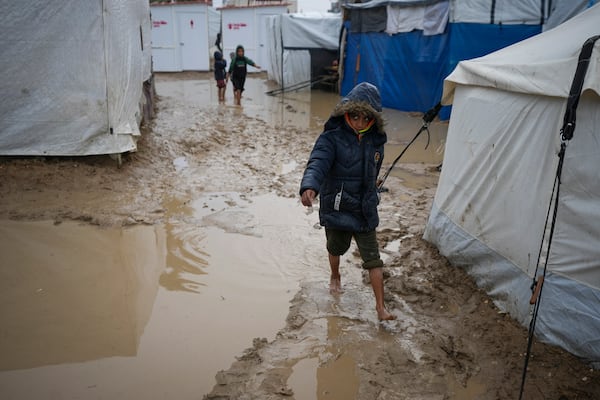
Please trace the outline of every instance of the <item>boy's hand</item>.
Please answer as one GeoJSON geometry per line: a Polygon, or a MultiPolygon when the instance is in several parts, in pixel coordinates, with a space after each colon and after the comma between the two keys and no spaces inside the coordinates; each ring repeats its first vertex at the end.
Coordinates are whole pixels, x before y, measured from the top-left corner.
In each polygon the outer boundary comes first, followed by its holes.
{"type": "Polygon", "coordinates": [[[307,189],[302,193],[301,200],[303,205],[307,207],[311,207],[314,200],[316,196],[316,192],[315,191],[311,189],[307,189]]]}

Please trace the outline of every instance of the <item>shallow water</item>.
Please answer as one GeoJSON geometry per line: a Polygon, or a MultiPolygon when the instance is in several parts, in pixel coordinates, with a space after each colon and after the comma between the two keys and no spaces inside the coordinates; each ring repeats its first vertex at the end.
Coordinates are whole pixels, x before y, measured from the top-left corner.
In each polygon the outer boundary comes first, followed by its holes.
{"type": "MultiPolygon", "coordinates": [[[[292,125],[296,127],[305,128],[309,131],[318,131],[326,120],[334,106],[339,100],[339,96],[332,92],[304,89],[272,96],[265,93],[277,88],[273,83],[258,77],[254,74],[250,74],[246,82],[240,107],[233,105],[233,95],[232,86],[228,85],[226,93],[226,100],[222,107],[234,107],[249,117],[261,119],[271,125],[284,126],[292,125]]],[[[201,79],[199,74],[199,79],[172,80],[157,82],[157,90],[160,96],[178,97],[187,103],[199,106],[218,105],[218,92],[213,80],[201,79]]]]}
{"type": "Polygon", "coordinates": [[[326,348],[327,359],[311,358],[302,359],[295,364],[287,383],[293,391],[295,400],[336,400],[355,399],[358,393],[359,382],[356,370],[358,368],[356,360],[350,355],[346,353],[343,347],[335,346],[330,343],[343,341],[344,331],[348,329],[348,321],[335,317],[325,317],[326,341],[331,344],[326,348]]]}
{"type": "Polygon", "coordinates": [[[314,254],[306,254],[316,236],[312,233],[316,215],[307,215],[297,201],[268,195],[248,199],[233,193],[213,193],[192,200],[170,199],[165,205],[169,211],[169,220],[164,226],[105,229],[69,222],[55,225],[50,222],[2,222],[1,265],[14,267],[0,270],[0,307],[2,319],[0,390],[4,398],[172,398],[187,399],[198,398],[212,388],[216,372],[229,366],[254,337],[267,337],[270,341],[285,322],[289,301],[295,293],[302,278],[312,276],[323,280],[327,270],[309,264],[307,260],[316,258],[314,254]],[[304,236],[308,243],[300,243],[304,236]]]}

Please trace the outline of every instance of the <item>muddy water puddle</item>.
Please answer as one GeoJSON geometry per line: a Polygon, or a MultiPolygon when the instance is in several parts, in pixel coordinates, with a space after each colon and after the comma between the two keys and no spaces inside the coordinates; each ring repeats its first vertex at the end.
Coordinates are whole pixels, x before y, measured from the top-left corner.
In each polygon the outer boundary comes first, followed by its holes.
{"type": "Polygon", "coordinates": [[[287,383],[293,391],[295,400],[341,400],[357,398],[359,385],[359,380],[357,374],[357,362],[347,349],[337,343],[344,341],[344,336],[349,328],[347,320],[335,317],[322,318],[325,325],[327,346],[323,354],[319,357],[301,359],[293,366],[292,373],[288,379],[287,383]]]}
{"type": "Polygon", "coordinates": [[[304,89],[272,96],[264,94],[277,88],[273,83],[265,80],[263,75],[249,74],[243,94],[242,103],[240,107],[233,105],[233,90],[230,83],[227,88],[225,104],[219,104],[217,90],[214,80],[204,79],[199,75],[198,79],[176,80],[157,80],[156,84],[158,95],[173,97],[201,107],[211,106],[222,107],[233,107],[241,113],[251,118],[258,118],[266,122],[270,125],[283,126],[291,126],[313,130],[319,130],[340,98],[336,93],[317,90],[304,89]]]}
{"type": "Polygon", "coordinates": [[[423,126],[423,121],[420,116],[394,110],[385,110],[386,122],[386,130],[389,138],[385,148],[384,170],[404,151],[402,157],[390,174],[400,179],[403,185],[412,189],[434,188],[437,184],[438,178],[438,173],[431,173],[433,168],[442,164],[448,124],[443,121],[434,121],[428,125],[429,137],[426,131],[421,132],[411,145],[410,143],[423,126]],[[418,171],[413,168],[407,168],[405,164],[428,164],[430,171],[418,171]]]}
{"type": "Polygon", "coordinates": [[[0,244],[0,312],[2,319],[0,343],[0,392],[3,398],[54,398],[58,399],[95,398],[197,399],[213,387],[217,370],[227,368],[255,337],[265,337],[271,340],[284,323],[290,300],[298,290],[298,282],[304,278],[327,279],[326,266],[314,266],[307,261],[318,257],[321,232],[313,229],[317,215],[307,215],[297,201],[268,195],[249,198],[233,193],[213,193],[196,199],[169,199],[165,204],[169,216],[164,225],[106,229],[70,222],[63,223],[3,221],[0,225],[2,240],[0,244]]]}
{"type": "MultiPolygon", "coordinates": [[[[264,94],[278,88],[273,82],[265,80],[263,75],[250,74],[247,79],[241,107],[234,106],[231,84],[227,89],[225,104],[218,104],[218,95],[214,81],[207,79],[197,79],[175,80],[169,79],[156,81],[157,92],[162,96],[175,98],[200,107],[232,107],[248,117],[261,119],[271,125],[284,127],[289,126],[304,128],[315,134],[319,133],[335,105],[341,100],[337,93],[319,90],[304,89],[271,96],[264,94]]],[[[423,125],[420,113],[409,113],[391,109],[384,109],[384,116],[388,138],[386,149],[386,161],[390,162],[402,151],[423,125]]],[[[433,121],[429,126],[429,145],[426,132],[423,132],[402,157],[401,163],[422,163],[438,165],[442,162],[448,123],[443,121],[433,121]]]]}

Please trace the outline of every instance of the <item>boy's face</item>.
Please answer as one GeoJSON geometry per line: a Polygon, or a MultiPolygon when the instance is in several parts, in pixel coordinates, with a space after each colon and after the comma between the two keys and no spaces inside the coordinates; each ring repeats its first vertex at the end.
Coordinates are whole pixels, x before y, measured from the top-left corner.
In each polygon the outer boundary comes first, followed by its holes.
{"type": "Polygon", "coordinates": [[[373,117],[369,115],[362,113],[350,113],[348,116],[349,123],[354,130],[359,131],[366,129],[369,125],[373,123],[373,117]]]}
{"type": "Polygon", "coordinates": [[[244,56],[244,50],[242,49],[238,49],[237,52],[237,56],[241,57],[244,56]]]}

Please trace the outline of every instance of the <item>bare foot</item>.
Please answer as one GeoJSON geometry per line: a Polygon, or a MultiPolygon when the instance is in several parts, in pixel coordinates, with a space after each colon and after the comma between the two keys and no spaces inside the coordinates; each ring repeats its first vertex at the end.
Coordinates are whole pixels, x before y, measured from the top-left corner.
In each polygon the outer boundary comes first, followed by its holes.
{"type": "Polygon", "coordinates": [[[397,317],[394,315],[390,313],[384,308],[377,310],[379,320],[381,321],[388,320],[395,320],[397,317]]]}
{"type": "Polygon", "coordinates": [[[342,293],[341,283],[341,279],[339,278],[335,278],[331,277],[330,280],[329,289],[331,294],[338,294],[342,293]]]}

